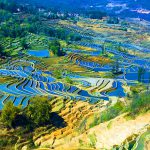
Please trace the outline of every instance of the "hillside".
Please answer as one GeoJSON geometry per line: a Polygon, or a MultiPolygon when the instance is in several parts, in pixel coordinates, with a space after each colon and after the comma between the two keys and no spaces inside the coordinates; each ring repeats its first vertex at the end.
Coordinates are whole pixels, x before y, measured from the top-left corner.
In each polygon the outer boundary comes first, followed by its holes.
{"type": "MultiPolygon", "coordinates": [[[[128,12],[127,5],[133,9],[135,2],[127,1],[116,1],[105,3],[98,7],[98,1],[88,1],[85,6],[85,1],[73,1],[76,12],[69,7],[70,1],[53,1],[42,4],[38,1],[27,3],[23,1],[17,3],[5,1],[0,1],[0,149],[5,150],[31,150],[66,149],[71,150],[84,149],[101,149],[116,150],[120,149],[133,150],[149,150],[150,138],[150,22],[139,18],[136,13],[148,15],[148,9],[134,11],[136,18],[131,18],[128,12]],[[120,17],[126,10],[128,15],[120,17]],[[119,14],[115,12],[121,9],[122,10],[119,14]]],[[[138,2],[137,9],[142,5],[138,2]]]]}

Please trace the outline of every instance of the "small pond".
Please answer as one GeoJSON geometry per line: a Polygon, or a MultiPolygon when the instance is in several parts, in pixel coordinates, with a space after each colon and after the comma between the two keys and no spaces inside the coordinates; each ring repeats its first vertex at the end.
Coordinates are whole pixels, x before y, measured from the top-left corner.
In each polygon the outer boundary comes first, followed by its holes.
{"type": "Polygon", "coordinates": [[[37,57],[50,57],[50,55],[49,50],[45,50],[47,49],[43,50],[28,50],[27,53],[29,55],[37,57]]]}

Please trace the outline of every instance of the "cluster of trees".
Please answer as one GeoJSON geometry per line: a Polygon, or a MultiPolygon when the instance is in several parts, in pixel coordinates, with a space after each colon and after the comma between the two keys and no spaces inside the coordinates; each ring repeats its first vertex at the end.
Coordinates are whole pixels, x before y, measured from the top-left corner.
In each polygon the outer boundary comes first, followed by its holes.
{"type": "Polygon", "coordinates": [[[107,23],[110,24],[119,24],[119,19],[116,17],[110,17],[107,19],[107,23]]]}
{"type": "Polygon", "coordinates": [[[44,25],[41,21],[37,20],[34,20],[37,18],[33,18],[33,19],[30,17],[31,18],[26,21],[27,26],[26,27],[26,31],[36,34],[43,34],[47,36],[54,37],[62,40],[69,41],[79,41],[81,40],[81,36],[78,34],[76,34],[64,28],[58,28],[50,27],[45,24],[44,25]]]}
{"type": "Polygon", "coordinates": [[[2,55],[3,57],[4,53],[4,46],[3,48],[2,44],[0,44],[0,55],[2,55]]]}
{"type": "Polygon", "coordinates": [[[9,12],[5,10],[1,10],[0,8],[0,23],[3,23],[1,22],[8,21],[11,17],[12,19],[12,14],[9,12]]]}
{"type": "Polygon", "coordinates": [[[15,107],[11,101],[10,101],[6,103],[2,111],[1,116],[1,120],[4,124],[6,127],[10,128],[14,128],[19,126],[26,127],[29,129],[29,130],[39,126],[45,125],[49,123],[50,123],[51,111],[51,107],[47,99],[38,98],[31,101],[29,106],[25,109],[21,109],[21,106],[15,107]]]}
{"type": "Polygon", "coordinates": [[[43,32],[48,36],[57,38],[62,40],[69,41],[80,41],[81,40],[81,36],[78,34],[74,34],[76,33],[71,32],[68,30],[64,28],[59,28],[45,27],[44,31],[43,32]]]}
{"type": "Polygon", "coordinates": [[[62,49],[61,46],[60,42],[57,40],[55,40],[49,43],[49,47],[50,51],[52,51],[54,55],[58,56],[62,56],[65,55],[65,54],[62,49]]]}
{"type": "Polygon", "coordinates": [[[127,49],[124,48],[120,46],[118,46],[117,49],[118,51],[126,53],[128,52],[127,49]]]}
{"type": "MultiPolygon", "coordinates": [[[[0,30],[0,32],[1,36],[6,37],[10,37],[14,38],[19,37],[25,37],[27,32],[33,33],[36,34],[43,34],[47,36],[53,37],[64,40],[69,41],[79,41],[81,40],[81,36],[78,34],[73,33],[66,29],[58,28],[53,28],[46,25],[41,22],[37,16],[33,16],[32,18],[30,15],[30,17],[23,20],[19,20],[19,22],[17,17],[15,18],[13,17],[8,19],[10,20],[6,21],[5,19],[5,23],[2,24],[0,30]]],[[[0,19],[2,18],[1,16],[0,19]]]]}
{"type": "Polygon", "coordinates": [[[72,84],[73,84],[73,80],[69,77],[66,77],[65,80],[67,83],[72,84]]]}
{"type": "Polygon", "coordinates": [[[21,41],[21,44],[22,48],[26,50],[26,49],[30,48],[30,45],[28,44],[26,39],[24,37],[21,41]]]}
{"type": "Polygon", "coordinates": [[[17,9],[19,8],[19,4],[18,6],[15,2],[10,2],[6,1],[6,3],[4,0],[0,0],[0,9],[5,10],[12,12],[12,13],[17,12],[17,9]]]}
{"type": "Polygon", "coordinates": [[[8,22],[5,24],[1,25],[0,32],[1,32],[1,36],[6,37],[10,37],[14,38],[19,37],[24,37],[26,34],[27,33],[26,28],[25,28],[21,26],[17,23],[16,24],[13,20],[13,22],[8,22]]]}
{"type": "Polygon", "coordinates": [[[107,16],[108,15],[104,12],[102,12],[98,10],[88,10],[86,11],[85,12],[85,16],[92,19],[102,19],[102,18],[107,16]]]}
{"type": "Polygon", "coordinates": [[[143,81],[144,77],[144,75],[146,72],[145,68],[141,67],[139,67],[138,70],[138,81],[141,82],[143,81]]]}
{"type": "MultiPolygon", "coordinates": [[[[1,23],[0,30],[0,38],[4,38],[3,39],[7,37],[14,38],[20,38],[20,42],[23,49],[28,49],[29,47],[26,40],[24,40],[27,34],[30,33],[41,35],[45,35],[49,37],[54,37],[55,39],[59,39],[64,40],[68,43],[71,41],[80,41],[82,37],[80,35],[70,31],[69,29],[63,28],[50,27],[48,24],[46,24],[42,21],[43,17],[40,13],[37,8],[34,8],[30,6],[21,6],[17,4],[13,3],[9,3],[1,1],[0,2],[0,25],[1,23]],[[17,11],[19,8],[22,13],[18,15],[14,15],[14,11],[15,13],[17,8],[17,11]]],[[[55,41],[49,44],[50,51],[51,49],[55,55],[60,56],[64,55],[64,53],[62,50],[58,41],[55,41]]],[[[4,52],[4,48],[1,44],[0,47],[1,56],[9,56],[9,53],[4,52]]],[[[65,18],[69,17],[68,13],[65,13],[65,18]]],[[[57,12],[53,13],[56,14],[57,14],[57,12]]]]}
{"type": "Polygon", "coordinates": [[[62,74],[63,74],[62,70],[54,70],[53,75],[55,78],[60,79],[62,78],[62,74]]]}
{"type": "MultiPolygon", "coordinates": [[[[19,37],[24,37],[26,34],[28,32],[36,34],[43,34],[47,36],[53,37],[64,40],[69,41],[69,40],[73,41],[77,41],[81,40],[81,36],[79,34],[75,34],[67,29],[58,28],[50,27],[46,24],[43,23],[42,20],[44,18],[43,14],[42,16],[36,7],[36,9],[32,7],[28,6],[17,5],[16,3],[6,3],[0,2],[0,21],[1,25],[0,30],[0,36],[6,37],[10,37],[14,38],[19,37]],[[22,11],[22,14],[18,15],[13,15],[13,12],[15,12],[16,9],[22,11]],[[25,15],[28,14],[30,15],[25,15]]],[[[69,16],[68,13],[64,13],[64,17],[66,18],[69,16]]],[[[50,18],[52,17],[56,13],[51,13],[50,18]]]]}
{"type": "Polygon", "coordinates": [[[120,60],[116,59],[112,66],[112,73],[116,75],[124,73],[120,70],[120,66],[119,61],[120,60]]]}
{"type": "Polygon", "coordinates": [[[9,11],[8,12],[14,13],[23,12],[27,13],[31,14],[29,13],[33,14],[34,12],[34,15],[37,11],[37,8],[33,6],[29,5],[25,6],[27,5],[21,5],[18,3],[12,0],[13,1],[7,0],[0,0],[0,9],[5,10],[9,11]]]}
{"type": "Polygon", "coordinates": [[[9,56],[11,52],[6,52],[2,44],[0,44],[0,57],[3,56],[9,56]]]}
{"type": "Polygon", "coordinates": [[[52,37],[58,38],[59,39],[64,40],[68,42],[69,41],[80,41],[81,40],[81,36],[79,34],[75,34],[75,33],[69,31],[69,30],[61,28],[56,28],[58,29],[52,28],[47,28],[49,29],[45,31],[46,34],[52,37]]]}
{"type": "Polygon", "coordinates": [[[106,53],[106,47],[105,42],[102,46],[102,55],[105,55],[106,53]]]}

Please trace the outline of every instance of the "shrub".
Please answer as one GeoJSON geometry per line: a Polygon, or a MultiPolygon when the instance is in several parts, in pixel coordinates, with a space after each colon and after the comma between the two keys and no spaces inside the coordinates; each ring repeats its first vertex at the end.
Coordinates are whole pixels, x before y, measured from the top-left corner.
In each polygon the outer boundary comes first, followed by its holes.
{"type": "Polygon", "coordinates": [[[134,98],[133,96],[132,101],[130,107],[130,111],[132,115],[134,115],[144,112],[148,111],[150,108],[150,92],[146,92],[144,93],[143,93],[139,95],[134,95],[134,98]]]}
{"type": "Polygon", "coordinates": [[[53,74],[57,79],[61,79],[62,77],[62,71],[60,70],[55,70],[53,73],[53,74]]]}
{"type": "Polygon", "coordinates": [[[131,90],[133,94],[137,94],[141,92],[142,91],[146,90],[146,86],[142,84],[138,84],[135,86],[131,86],[130,89],[131,90]]]}
{"type": "Polygon", "coordinates": [[[67,77],[65,79],[67,83],[72,84],[73,84],[73,80],[71,78],[67,77]]]}
{"type": "Polygon", "coordinates": [[[118,24],[119,23],[119,19],[116,17],[109,17],[107,21],[108,24],[118,24]]]}
{"type": "Polygon", "coordinates": [[[123,110],[124,106],[122,102],[117,102],[115,105],[102,112],[101,117],[100,115],[101,123],[102,123],[106,121],[108,121],[114,118],[120,114],[123,110]]]}
{"type": "Polygon", "coordinates": [[[28,49],[29,47],[29,46],[25,38],[24,37],[21,41],[21,45],[23,49],[28,49]]]}
{"type": "MultiPolygon", "coordinates": [[[[1,118],[1,120],[4,124],[5,125],[10,128],[23,127],[24,131],[28,131],[27,132],[36,127],[49,124],[50,123],[51,123],[50,117],[51,119],[51,107],[47,99],[43,98],[37,98],[32,100],[29,106],[25,109],[21,109],[21,108],[19,105],[18,107],[14,106],[12,102],[10,101],[6,103],[2,111],[1,118]]],[[[22,134],[21,132],[20,134],[22,134]]]]}
{"type": "Polygon", "coordinates": [[[6,136],[2,135],[0,138],[0,145],[1,149],[7,149],[8,150],[11,146],[11,149],[13,149],[12,146],[16,144],[14,143],[16,143],[18,138],[14,136],[8,136],[4,135],[6,136]]]}
{"type": "Polygon", "coordinates": [[[50,43],[49,44],[49,48],[53,53],[55,55],[60,56],[61,54],[60,48],[60,44],[59,41],[55,40],[50,43]]]}
{"type": "Polygon", "coordinates": [[[95,133],[93,134],[89,134],[88,139],[89,137],[90,143],[90,147],[95,148],[96,143],[97,141],[95,133]]]}
{"type": "Polygon", "coordinates": [[[36,98],[38,99],[33,99],[28,107],[26,108],[25,113],[28,119],[31,120],[32,126],[35,127],[47,124],[48,123],[50,123],[50,117],[51,107],[48,102],[49,101],[41,98],[36,98]]]}
{"type": "Polygon", "coordinates": [[[11,101],[8,101],[4,106],[3,110],[2,111],[1,117],[2,121],[6,126],[11,128],[12,126],[13,128],[13,121],[14,121],[16,116],[19,114],[21,109],[19,107],[15,107],[11,101]]]}
{"type": "Polygon", "coordinates": [[[89,127],[92,128],[97,125],[100,124],[100,117],[97,117],[95,114],[93,122],[91,123],[89,127]]]}
{"type": "Polygon", "coordinates": [[[61,46],[60,42],[57,40],[55,40],[50,43],[49,44],[49,48],[53,53],[53,54],[57,56],[61,56],[65,55],[65,54],[62,49],[61,46]]]}

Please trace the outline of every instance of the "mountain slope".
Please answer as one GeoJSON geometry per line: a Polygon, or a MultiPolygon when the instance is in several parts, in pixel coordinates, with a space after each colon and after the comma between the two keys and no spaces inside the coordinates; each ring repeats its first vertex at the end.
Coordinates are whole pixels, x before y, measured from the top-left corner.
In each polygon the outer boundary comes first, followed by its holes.
{"type": "Polygon", "coordinates": [[[148,0],[56,0],[33,0],[16,0],[20,3],[29,3],[36,4],[39,6],[54,7],[61,10],[61,9],[71,11],[76,11],[81,8],[92,9],[96,9],[107,12],[107,13],[119,16],[120,17],[125,17],[140,18],[148,20],[150,20],[150,2],[149,4],[148,0]]]}

